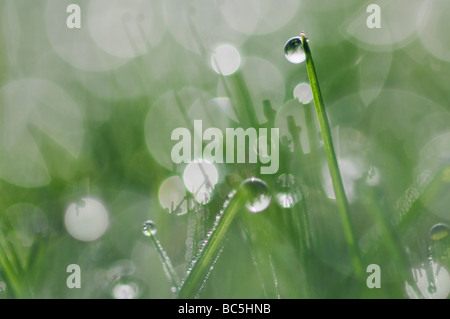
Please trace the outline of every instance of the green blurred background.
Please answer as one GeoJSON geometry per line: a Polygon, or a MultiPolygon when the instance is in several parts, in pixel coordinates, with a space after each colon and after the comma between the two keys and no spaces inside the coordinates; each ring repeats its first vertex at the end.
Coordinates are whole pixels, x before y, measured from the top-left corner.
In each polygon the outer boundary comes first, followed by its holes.
{"type": "Polygon", "coordinates": [[[158,0],[0,0],[0,298],[174,298],[154,244],[142,234],[143,221],[154,220],[158,238],[173,263],[181,278],[229,192],[243,180],[254,176],[266,181],[271,200],[269,207],[256,215],[243,208],[227,234],[227,240],[199,298],[415,298],[414,284],[425,298],[448,298],[450,288],[448,227],[437,235],[429,230],[433,225],[450,223],[450,138],[450,40],[448,36],[450,3],[444,0],[344,1],[320,0],[215,0],[166,1],[158,0]],[[195,119],[202,119],[205,127],[280,127],[280,169],[276,175],[259,175],[259,164],[213,164],[219,180],[202,204],[182,185],[186,164],[175,165],[170,161],[171,133],[175,127],[189,127],[195,119]],[[284,43],[304,30],[309,38],[330,123],[364,266],[377,263],[381,268],[381,289],[367,289],[354,277],[340,221],[311,100],[305,64],[291,65],[283,56],[284,43]],[[81,7],[81,29],[68,29],[66,7],[73,2],[81,7]],[[368,29],[366,7],[373,2],[381,7],[381,29],[368,29]],[[68,264],[78,264],[81,269],[81,289],[66,287],[68,264]],[[310,222],[305,226],[298,216],[307,216],[310,222]]]}

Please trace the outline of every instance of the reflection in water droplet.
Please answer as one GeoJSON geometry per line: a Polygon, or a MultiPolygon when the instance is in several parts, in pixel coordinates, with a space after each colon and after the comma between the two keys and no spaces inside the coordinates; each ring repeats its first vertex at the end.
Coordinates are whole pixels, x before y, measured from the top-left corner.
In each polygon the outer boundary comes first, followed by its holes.
{"type": "Polygon", "coordinates": [[[144,222],[142,228],[143,234],[148,237],[149,237],[156,234],[157,231],[156,226],[154,222],[150,220],[148,220],[144,222]]]}
{"type": "Polygon", "coordinates": [[[283,174],[278,177],[276,185],[276,198],[280,206],[284,208],[290,208],[294,206],[298,201],[302,199],[302,196],[300,191],[295,184],[295,177],[291,174],[283,174]]]}
{"type": "Polygon", "coordinates": [[[440,223],[435,225],[430,229],[429,234],[429,259],[439,264],[438,271],[439,271],[441,265],[447,265],[450,258],[450,243],[449,228],[446,224],[440,223]]]}
{"type": "Polygon", "coordinates": [[[250,212],[254,213],[258,213],[266,209],[269,205],[271,201],[271,197],[268,186],[265,182],[260,179],[252,177],[243,182],[240,187],[247,192],[248,200],[247,198],[246,207],[250,212]]]}
{"type": "Polygon", "coordinates": [[[446,224],[440,223],[435,225],[430,229],[429,234],[429,239],[432,241],[438,241],[445,240],[449,237],[449,233],[450,229],[449,228],[446,224]]]}
{"type": "Polygon", "coordinates": [[[306,57],[305,53],[303,49],[302,41],[300,37],[293,37],[286,42],[284,49],[285,56],[288,61],[295,64],[299,64],[305,61],[306,57]]]}

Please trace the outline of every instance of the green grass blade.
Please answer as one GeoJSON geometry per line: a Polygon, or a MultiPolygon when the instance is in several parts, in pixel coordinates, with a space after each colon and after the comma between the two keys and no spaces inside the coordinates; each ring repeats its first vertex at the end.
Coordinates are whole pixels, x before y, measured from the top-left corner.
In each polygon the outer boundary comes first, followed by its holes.
{"type": "Polygon", "coordinates": [[[160,257],[163,268],[172,286],[177,289],[179,288],[179,280],[175,270],[170,259],[159,241],[155,236],[156,235],[151,235],[150,237],[157,250],[160,257]]]}
{"type": "Polygon", "coordinates": [[[445,192],[444,194],[446,184],[450,183],[450,166],[446,166],[438,171],[425,188],[418,198],[414,201],[409,210],[403,213],[397,227],[400,235],[404,235],[408,231],[412,225],[417,222],[423,211],[427,207],[439,196],[446,196],[445,192]]]}
{"type": "Polygon", "coordinates": [[[0,245],[0,273],[5,281],[6,281],[11,295],[15,298],[19,298],[20,294],[22,291],[20,283],[18,280],[18,276],[13,266],[10,262],[6,253],[3,249],[2,245],[0,245]]]}
{"type": "Polygon", "coordinates": [[[360,255],[355,238],[353,227],[350,218],[350,211],[341,176],[333,144],[330,127],[324,105],[312,56],[307,39],[302,32],[301,36],[303,47],[306,57],[306,63],[307,71],[313,95],[315,106],[328,164],[338,207],[344,231],[345,239],[348,246],[355,274],[360,278],[363,274],[363,269],[360,255]]]}
{"type": "Polygon", "coordinates": [[[209,238],[208,238],[204,247],[201,251],[196,261],[191,269],[180,290],[178,297],[182,299],[187,299],[194,298],[204,282],[212,264],[213,264],[217,256],[220,251],[227,232],[237,213],[243,205],[244,195],[242,191],[237,191],[237,193],[232,197],[227,205],[225,205],[223,212],[215,228],[211,232],[209,238]]]}

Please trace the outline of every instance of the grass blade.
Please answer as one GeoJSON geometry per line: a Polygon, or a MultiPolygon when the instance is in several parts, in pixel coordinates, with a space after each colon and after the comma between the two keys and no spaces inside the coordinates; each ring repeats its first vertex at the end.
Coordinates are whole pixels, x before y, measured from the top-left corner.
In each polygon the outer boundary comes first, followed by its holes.
{"type": "Polygon", "coordinates": [[[315,106],[328,164],[337,203],[344,231],[345,239],[348,246],[355,274],[360,278],[363,274],[363,269],[360,254],[356,242],[353,227],[350,218],[350,211],[341,176],[333,144],[330,127],[324,104],[312,56],[307,39],[302,32],[301,38],[306,58],[306,63],[307,71],[313,95],[315,106]]]}
{"type": "Polygon", "coordinates": [[[182,299],[187,299],[194,298],[203,284],[206,277],[219,252],[220,252],[226,233],[240,208],[243,206],[242,203],[244,195],[240,189],[234,196],[230,198],[228,203],[226,202],[222,211],[218,216],[220,216],[220,218],[207,239],[203,248],[200,252],[198,258],[189,272],[180,290],[178,297],[182,299]]]}

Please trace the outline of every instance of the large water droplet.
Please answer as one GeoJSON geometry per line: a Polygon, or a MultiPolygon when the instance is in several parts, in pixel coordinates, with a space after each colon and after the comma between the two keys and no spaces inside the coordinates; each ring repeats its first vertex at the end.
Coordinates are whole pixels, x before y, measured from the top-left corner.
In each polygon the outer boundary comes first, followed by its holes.
{"type": "Polygon", "coordinates": [[[146,220],[148,221],[145,221],[142,227],[143,234],[148,237],[149,237],[156,234],[157,231],[156,226],[154,222],[150,220],[146,220]]]}
{"type": "Polygon", "coordinates": [[[288,61],[295,64],[299,64],[305,61],[306,57],[303,47],[302,41],[300,37],[293,37],[286,42],[284,49],[285,56],[288,61]]]}
{"type": "Polygon", "coordinates": [[[276,189],[276,198],[280,206],[284,208],[290,208],[294,206],[302,197],[301,193],[299,189],[296,184],[294,176],[291,174],[282,174],[277,178],[276,189]]]}
{"type": "Polygon", "coordinates": [[[268,186],[265,182],[257,178],[253,177],[246,180],[240,185],[247,194],[248,198],[247,197],[246,207],[250,212],[254,213],[258,213],[266,209],[269,205],[271,201],[271,197],[268,186]]]}
{"type": "Polygon", "coordinates": [[[445,240],[450,237],[449,236],[450,229],[449,228],[446,224],[440,223],[435,225],[430,229],[429,234],[429,239],[432,241],[438,241],[445,240]]]}
{"type": "Polygon", "coordinates": [[[446,224],[440,223],[434,225],[429,232],[429,258],[432,258],[432,260],[440,265],[449,265],[450,255],[450,243],[449,228],[446,224]]]}

